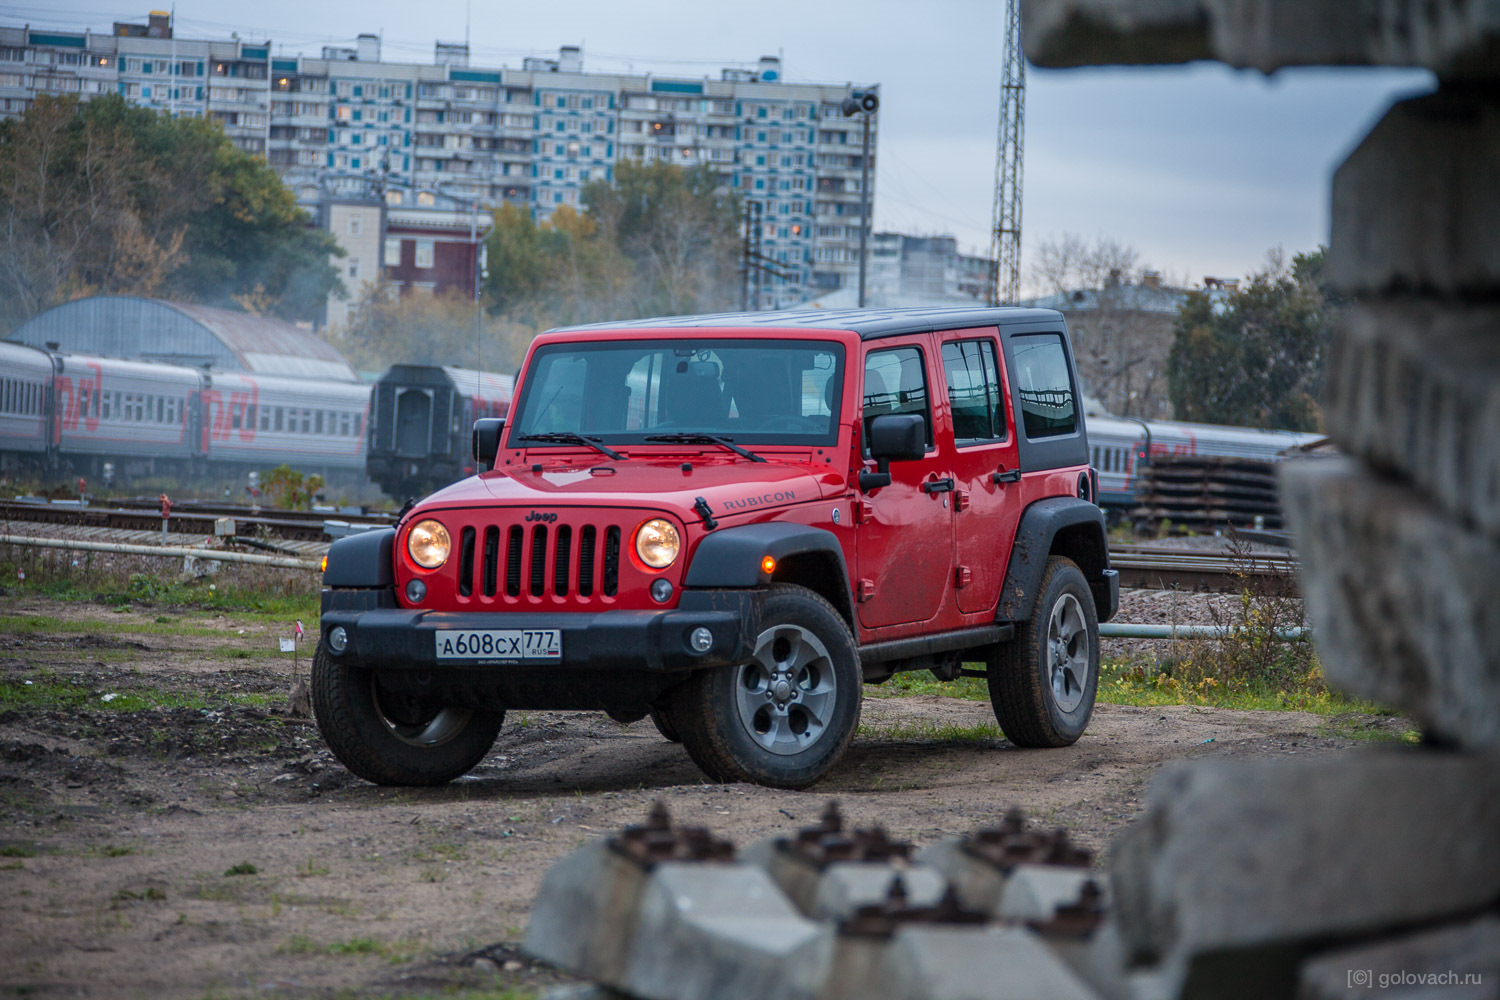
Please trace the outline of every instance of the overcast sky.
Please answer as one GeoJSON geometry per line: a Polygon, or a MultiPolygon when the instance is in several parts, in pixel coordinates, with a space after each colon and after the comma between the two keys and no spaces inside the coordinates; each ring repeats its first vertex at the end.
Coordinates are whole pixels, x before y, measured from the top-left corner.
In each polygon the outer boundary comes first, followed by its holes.
{"type": "MultiPolygon", "coordinates": [[[[785,0],[729,4],[667,0],[530,2],[360,0],[356,2],[177,0],[178,36],[240,36],[276,43],[278,53],[316,53],[324,43],[350,43],[360,31],[381,33],[385,59],[429,62],[434,40],[463,41],[468,20],[472,64],[518,66],[525,55],[554,55],[561,44],[582,45],[585,69],[717,76],[723,66],[752,66],[760,55],[780,54],[788,82],[880,84],[883,101],[877,160],[875,229],[924,234],[954,234],[968,251],[988,252],[994,181],[1002,4],[975,0],[868,0],[840,4],[785,0]]],[[[1208,64],[1181,68],[1027,72],[1022,265],[1038,242],[1065,232],[1109,237],[1138,249],[1143,262],[1182,280],[1245,275],[1260,267],[1269,248],[1303,251],[1327,240],[1331,172],[1395,98],[1432,87],[1421,71],[1298,70],[1267,77],[1208,64]]],[[[44,5],[0,4],[0,23],[107,30],[114,19],[141,21],[153,3],[143,0],[140,9],[112,7],[106,0],[52,0],[44,5]]]]}

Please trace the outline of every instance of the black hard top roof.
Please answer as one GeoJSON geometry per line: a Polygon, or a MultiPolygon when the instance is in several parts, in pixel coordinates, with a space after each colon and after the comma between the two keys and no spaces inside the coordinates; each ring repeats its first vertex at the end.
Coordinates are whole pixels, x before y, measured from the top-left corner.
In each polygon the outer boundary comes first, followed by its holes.
{"type": "Polygon", "coordinates": [[[547,332],[563,332],[646,329],[723,328],[762,327],[780,329],[849,330],[866,339],[932,330],[1030,323],[1061,322],[1061,314],[1055,310],[1014,307],[952,307],[948,308],[897,308],[753,312],[664,317],[566,327],[547,332]]]}

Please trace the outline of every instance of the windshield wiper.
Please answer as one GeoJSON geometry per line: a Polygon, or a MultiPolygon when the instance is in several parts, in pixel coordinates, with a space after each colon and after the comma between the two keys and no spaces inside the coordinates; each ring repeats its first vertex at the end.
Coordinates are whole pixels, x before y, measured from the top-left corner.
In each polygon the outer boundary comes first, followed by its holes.
{"type": "Polygon", "coordinates": [[[687,432],[670,434],[650,435],[643,439],[648,442],[665,442],[691,444],[715,444],[734,452],[754,462],[765,462],[765,459],[744,448],[733,443],[733,439],[706,433],[696,433],[687,432]]]}
{"type": "Polygon", "coordinates": [[[605,445],[597,438],[592,438],[570,432],[551,432],[547,433],[530,434],[521,436],[518,441],[522,442],[533,441],[547,443],[583,445],[594,449],[604,454],[612,460],[622,461],[626,458],[618,452],[605,445]]]}

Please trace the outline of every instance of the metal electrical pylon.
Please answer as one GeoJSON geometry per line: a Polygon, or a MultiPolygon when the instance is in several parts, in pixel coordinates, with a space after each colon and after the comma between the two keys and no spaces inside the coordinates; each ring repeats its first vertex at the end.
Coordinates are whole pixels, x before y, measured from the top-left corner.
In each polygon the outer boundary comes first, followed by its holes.
{"type": "Polygon", "coordinates": [[[1006,0],[1006,30],[1001,88],[991,253],[994,269],[990,284],[990,301],[992,305],[1015,304],[1019,301],[1024,127],[1025,61],[1021,45],[1020,0],[1006,0]]]}

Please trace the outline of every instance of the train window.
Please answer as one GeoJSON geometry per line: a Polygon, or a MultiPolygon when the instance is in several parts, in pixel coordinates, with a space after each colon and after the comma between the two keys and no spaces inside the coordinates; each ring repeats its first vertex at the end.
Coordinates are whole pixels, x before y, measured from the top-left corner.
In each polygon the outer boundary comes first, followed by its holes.
{"type": "Polygon", "coordinates": [[[242,429],[243,417],[243,408],[241,404],[235,404],[232,409],[231,416],[231,429],[236,430],[242,429]]]}
{"type": "Polygon", "coordinates": [[[351,436],[357,438],[361,436],[362,430],[362,414],[352,414],[352,432],[351,436]]]}
{"type": "Polygon", "coordinates": [[[324,425],[325,411],[319,409],[315,414],[314,433],[319,436],[324,435],[324,425]]]}
{"type": "Polygon", "coordinates": [[[159,423],[165,423],[165,398],[158,395],[155,399],[155,405],[156,421],[159,423]]]}
{"type": "Polygon", "coordinates": [[[301,432],[305,434],[312,433],[313,416],[311,409],[301,409],[301,432]]]}
{"type": "Polygon", "coordinates": [[[274,410],[274,418],[273,422],[275,431],[279,431],[283,430],[284,416],[284,408],[277,406],[274,410]]]}
{"type": "Polygon", "coordinates": [[[272,414],[272,408],[268,407],[260,411],[258,424],[259,430],[265,431],[270,430],[272,414]]]}
{"type": "Polygon", "coordinates": [[[246,412],[246,427],[253,429],[256,424],[257,405],[253,403],[248,405],[246,412]]]}

